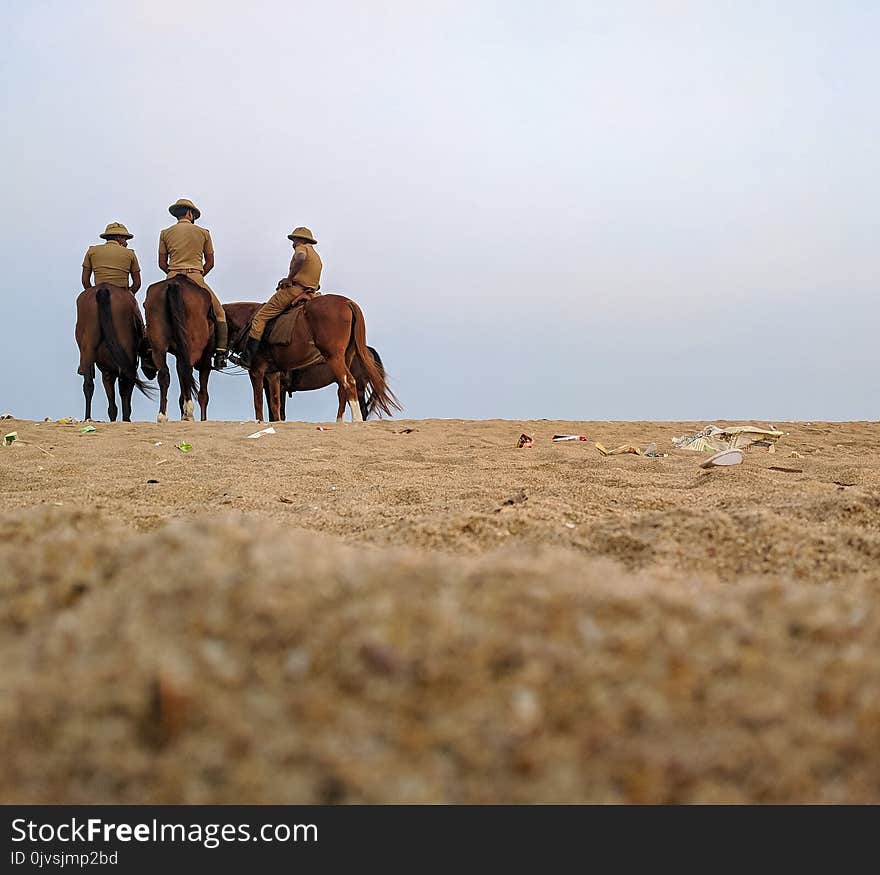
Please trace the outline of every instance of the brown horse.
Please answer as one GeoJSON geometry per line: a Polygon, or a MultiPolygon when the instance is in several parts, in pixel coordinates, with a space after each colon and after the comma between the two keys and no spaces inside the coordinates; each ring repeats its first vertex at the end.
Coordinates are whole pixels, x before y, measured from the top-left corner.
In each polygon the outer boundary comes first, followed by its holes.
{"type": "Polygon", "coordinates": [[[182,420],[193,420],[194,413],[193,394],[197,390],[201,421],[207,420],[208,380],[211,370],[211,359],[214,349],[214,322],[211,312],[211,300],[209,294],[181,275],[149,285],[146,293],[145,306],[147,335],[152,351],[153,362],[157,370],[160,393],[160,409],[157,422],[167,422],[167,394],[171,379],[166,357],[168,352],[174,353],[180,386],[179,404],[182,420]],[[199,380],[194,379],[193,367],[199,370],[199,380]]]}
{"type": "MultiPolygon", "coordinates": [[[[92,420],[91,406],[94,389],[95,365],[100,370],[108,401],[108,418],[113,422],[117,420],[118,410],[115,397],[115,383],[118,378],[123,421],[131,422],[131,398],[135,386],[149,398],[155,390],[137,376],[138,353],[144,350],[144,333],[136,299],[129,290],[103,283],[82,292],[76,300],[77,316],[75,335],[80,353],[79,374],[83,376],[83,390],[85,398],[85,420],[92,420]]],[[[156,375],[146,363],[143,372],[150,380],[156,375]]]]}
{"type": "MultiPolygon", "coordinates": [[[[375,409],[392,416],[392,409],[400,409],[399,403],[386,382],[383,370],[378,367],[367,349],[364,317],[358,305],[346,297],[330,294],[319,296],[302,304],[302,318],[290,311],[281,314],[277,320],[293,320],[292,333],[288,343],[273,343],[268,326],[250,371],[256,417],[262,419],[264,378],[269,374],[302,370],[317,363],[330,369],[331,381],[337,383],[339,403],[337,422],[342,422],[346,403],[350,409],[352,421],[359,422],[364,418],[359,401],[356,381],[351,368],[356,359],[372,394],[375,409]]],[[[245,302],[224,305],[230,329],[230,336],[242,340],[248,324],[259,304],[245,302]]],[[[278,391],[279,406],[271,411],[276,420],[280,415],[280,391],[278,391]]]]}
{"type": "MultiPolygon", "coordinates": [[[[286,374],[268,374],[264,380],[264,390],[270,413],[270,420],[286,421],[286,398],[295,392],[310,391],[327,387],[334,382],[333,372],[324,361],[302,369],[292,371],[286,374]]],[[[359,358],[355,357],[350,367],[351,372],[356,382],[359,406],[364,420],[368,419],[376,410],[377,403],[359,358]]],[[[375,348],[368,346],[367,350],[387,382],[387,377],[382,360],[375,348]]],[[[344,412],[339,410],[338,417],[344,412]]]]}

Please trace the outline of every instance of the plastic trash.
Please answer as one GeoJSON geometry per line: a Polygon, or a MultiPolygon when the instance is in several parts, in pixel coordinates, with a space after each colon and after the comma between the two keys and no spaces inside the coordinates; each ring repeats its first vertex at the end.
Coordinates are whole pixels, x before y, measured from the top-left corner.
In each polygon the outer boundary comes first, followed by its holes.
{"type": "Polygon", "coordinates": [[[700,468],[710,468],[718,466],[731,466],[741,464],[743,460],[743,452],[739,449],[730,448],[722,450],[709,457],[701,464],[700,468]]]}
{"type": "Polygon", "coordinates": [[[87,425],[80,429],[80,434],[89,434],[97,432],[96,426],[91,425],[87,425]]]}
{"type": "Polygon", "coordinates": [[[276,431],[274,427],[269,427],[262,430],[256,432],[247,436],[247,438],[251,439],[255,439],[259,438],[264,435],[272,434],[276,434],[276,431]]]}
{"type": "MultiPolygon", "coordinates": [[[[327,431],[331,430],[331,427],[318,426],[317,425],[316,430],[321,431],[327,431]]],[[[251,437],[257,436],[255,435],[251,435],[251,437]]]]}
{"type": "Polygon", "coordinates": [[[193,447],[190,443],[185,442],[181,442],[176,445],[177,449],[182,452],[187,453],[192,451],[193,447]]]}
{"type": "Polygon", "coordinates": [[[600,443],[596,442],[595,445],[596,449],[604,456],[628,454],[642,455],[642,451],[636,446],[626,444],[612,449],[607,449],[600,443]]]}
{"type": "Polygon", "coordinates": [[[13,415],[9,413],[5,413],[5,414],[0,415],[0,420],[9,420],[14,419],[13,415]]]}
{"type": "Polygon", "coordinates": [[[11,446],[18,438],[17,432],[13,431],[4,435],[4,446],[11,446]]]}
{"type": "Polygon", "coordinates": [[[56,423],[61,424],[76,424],[80,421],[73,417],[65,417],[57,420],[56,419],[56,423]]]}
{"type": "Polygon", "coordinates": [[[555,435],[551,438],[553,442],[573,441],[586,441],[589,439],[584,435],[566,435],[555,435]]]}
{"type": "Polygon", "coordinates": [[[517,448],[531,448],[533,445],[533,438],[523,433],[519,438],[516,445],[517,448]]]}

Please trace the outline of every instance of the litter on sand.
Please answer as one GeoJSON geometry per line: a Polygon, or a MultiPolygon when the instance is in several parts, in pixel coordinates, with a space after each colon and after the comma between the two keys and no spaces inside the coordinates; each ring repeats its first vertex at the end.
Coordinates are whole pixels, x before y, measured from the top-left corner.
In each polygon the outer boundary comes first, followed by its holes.
{"type": "Polygon", "coordinates": [[[275,434],[276,430],[272,427],[269,427],[251,434],[246,437],[250,439],[255,439],[259,438],[264,435],[275,434]]]}
{"type": "Polygon", "coordinates": [[[8,413],[7,413],[0,415],[0,420],[9,420],[14,419],[13,415],[8,413]]]}
{"type": "Polygon", "coordinates": [[[669,454],[658,452],[656,443],[651,443],[646,447],[642,453],[644,457],[653,459],[666,458],[669,454]]]}
{"type": "MultiPolygon", "coordinates": [[[[328,431],[332,429],[329,427],[322,426],[318,426],[317,425],[316,430],[321,431],[328,431]]],[[[252,438],[255,435],[251,435],[252,438]]]]}
{"type": "Polygon", "coordinates": [[[80,429],[80,434],[89,434],[97,432],[96,426],[91,425],[87,425],[80,429]]]}
{"type": "Polygon", "coordinates": [[[708,451],[717,452],[727,449],[743,449],[754,445],[765,446],[771,453],[775,452],[775,444],[784,433],[780,431],[753,426],[720,427],[716,425],[708,425],[695,434],[673,438],[672,443],[677,448],[703,452],[708,451]]]}
{"type": "Polygon", "coordinates": [[[517,448],[531,448],[533,445],[533,438],[523,433],[519,438],[516,445],[517,448]]]}
{"type": "Polygon", "coordinates": [[[4,446],[11,446],[18,438],[17,432],[13,431],[4,435],[4,446]]]}
{"type": "Polygon", "coordinates": [[[625,444],[609,450],[600,443],[596,442],[595,445],[596,449],[604,456],[628,454],[642,455],[642,451],[636,446],[625,444]]]}
{"type": "Polygon", "coordinates": [[[180,451],[186,453],[192,451],[193,447],[190,443],[182,442],[176,445],[176,448],[180,451]]]}
{"type": "Polygon", "coordinates": [[[700,468],[710,468],[718,466],[731,466],[741,464],[743,460],[743,455],[742,450],[729,448],[713,454],[701,464],[700,468]]]}
{"type": "Polygon", "coordinates": [[[589,439],[584,435],[557,435],[552,436],[552,442],[575,441],[586,441],[589,439]]]}
{"type": "Polygon", "coordinates": [[[57,420],[56,419],[56,423],[61,424],[78,424],[79,420],[73,417],[65,417],[57,420]]]}

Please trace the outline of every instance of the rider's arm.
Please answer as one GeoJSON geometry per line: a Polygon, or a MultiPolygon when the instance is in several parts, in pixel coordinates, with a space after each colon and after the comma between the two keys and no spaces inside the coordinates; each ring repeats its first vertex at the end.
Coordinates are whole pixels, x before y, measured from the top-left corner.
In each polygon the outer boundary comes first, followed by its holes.
{"type": "Polygon", "coordinates": [[[168,254],[163,232],[159,237],[158,264],[160,269],[163,273],[168,273],[168,254]]]}
{"type": "Polygon", "coordinates": [[[140,288],[141,284],[140,266],[136,256],[133,250],[130,250],[130,261],[129,270],[132,280],[130,290],[134,296],[140,288]]]}
{"type": "Polygon", "coordinates": [[[203,275],[207,275],[213,268],[215,263],[213,244],[208,230],[204,228],[205,238],[203,248],[204,263],[203,270],[203,275]]]}
{"type": "Polygon", "coordinates": [[[306,259],[305,253],[300,251],[301,252],[295,252],[290,264],[290,268],[288,276],[288,280],[293,281],[296,275],[300,270],[306,259]]]}
{"type": "Polygon", "coordinates": [[[91,275],[92,271],[91,258],[91,250],[89,249],[84,257],[84,260],[82,266],[82,272],[81,281],[84,290],[91,287],[91,275]]]}

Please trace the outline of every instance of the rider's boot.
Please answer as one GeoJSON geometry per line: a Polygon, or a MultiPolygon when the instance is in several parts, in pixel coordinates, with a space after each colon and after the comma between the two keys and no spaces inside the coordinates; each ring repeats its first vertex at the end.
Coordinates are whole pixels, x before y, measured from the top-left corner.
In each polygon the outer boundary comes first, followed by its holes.
{"type": "Polygon", "coordinates": [[[227,363],[228,327],[226,322],[215,322],[215,348],[213,360],[213,367],[217,370],[221,370],[226,367],[227,363]]]}
{"type": "Polygon", "coordinates": [[[248,337],[246,347],[239,357],[238,362],[239,366],[245,369],[249,370],[252,364],[253,357],[255,356],[260,343],[260,339],[248,337]]]}

